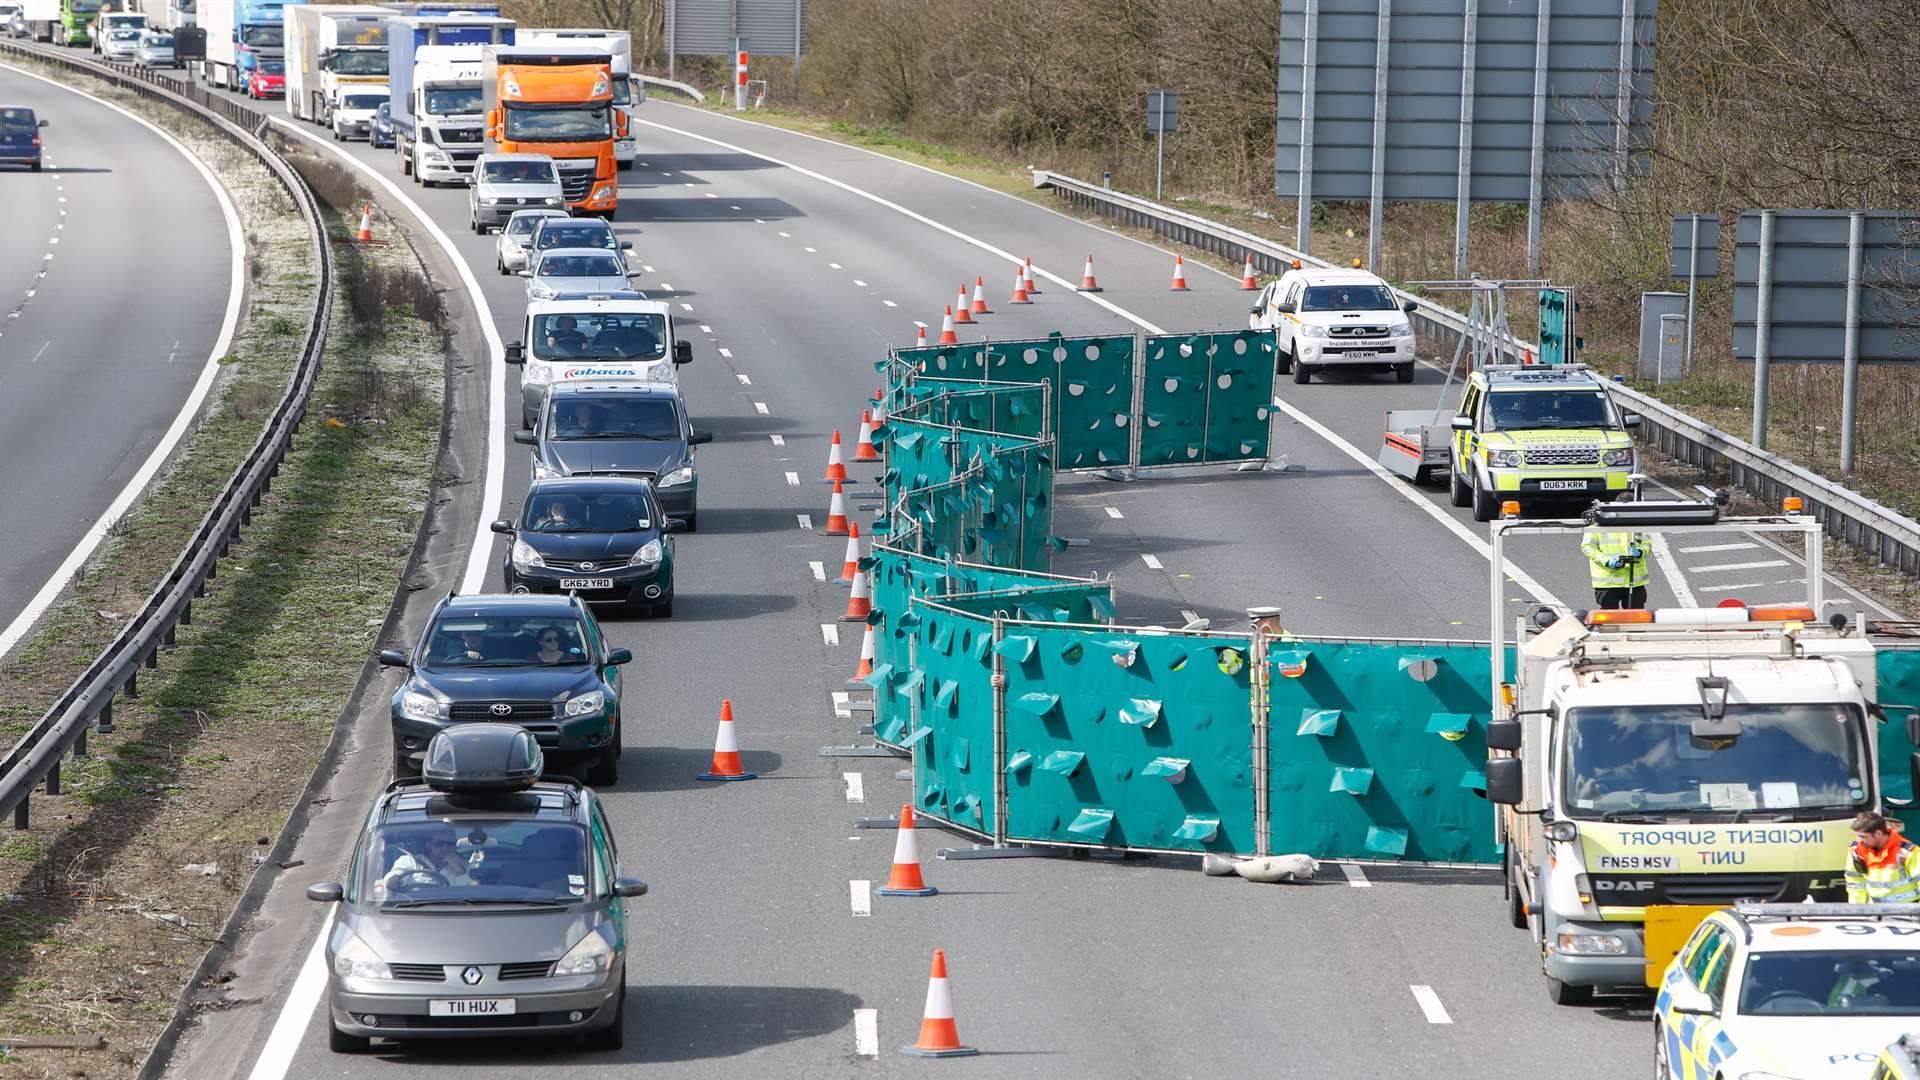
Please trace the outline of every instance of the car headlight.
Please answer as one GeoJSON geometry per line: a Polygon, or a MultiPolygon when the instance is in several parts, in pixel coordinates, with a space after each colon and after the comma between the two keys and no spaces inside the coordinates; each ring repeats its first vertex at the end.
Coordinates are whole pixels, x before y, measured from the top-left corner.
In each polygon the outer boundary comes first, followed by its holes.
{"type": "Polygon", "coordinates": [[[656,481],[657,485],[663,487],[681,486],[691,482],[694,477],[694,471],[691,464],[687,464],[659,476],[656,481]]]}
{"type": "Polygon", "coordinates": [[[544,203],[549,206],[561,206],[564,202],[564,198],[557,196],[551,196],[544,199],[544,203]]]}
{"type": "Polygon", "coordinates": [[[1602,456],[1603,464],[1611,466],[1630,466],[1633,462],[1634,453],[1632,448],[1607,449],[1602,456]]]}
{"type": "Polygon", "coordinates": [[[613,959],[613,948],[599,932],[590,931],[557,962],[553,970],[554,976],[593,975],[607,971],[613,959]]]}
{"type": "Polygon", "coordinates": [[[1513,468],[1520,467],[1522,463],[1522,453],[1518,450],[1488,450],[1487,455],[1488,466],[1500,468],[1513,468]]]}
{"type": "Polygon", "coordinates": [[[1557,939],[1557,949],[1561,954],[1582,955],[1624,955],[1628,952],[1626,942],[1618,935],[1581,933],[1562,930],[1557,939]]]}
{"type": "Polygon", "coordinates": [[[598,185],[594,190],[592,198],[596,201],[614,198],[616,191],[615,185],[611,184],[598,185]]]}
{"type": "Polygon", "coordinates": [[[516,569],[523,570],[535,568],[544,568],[546,565],[542,556],[529,544],[523,539],[516,538],[512,546],[510,558],[513,565],[516,569]]]}
{"type": "Polygon", "coordinates": [[[1329,336],[1328,331],[1326,327],[1309,324],[1302,324],[1300,328],[1300,336],[1316,339],[1323,339],[1329,336]]]}
{"type": "Polygon", "coordinates": [[[361,939],[349,931],[334,956],[334,969],[339,976],[351,978],[391,979],[391,973],[387,964],[361,939]]]}
{"type": "Polygon", "coordinates": [[[501,206],[506,200],[502,198],[492,197],[485,197],[480,200],[484,205],[491,206],[501,206]]]}
{"type": "Polygon", "coordinates": [[[535,284],[531,286],[529,291],[531,295],[537,298],[550,298],[553,292],[549,286],[539,284],[535,284]]]}
{"type": "Polygon", "coordinates": [[[1402,324],[1391,329],[1391,336],[1395,338],[1410,338],[1414,336],[1414,331],[1410,324],[1402,324]]]}
{"type": "Polygon", "coordinates": [[[536,459],[533,465],[533,475],[536,480],[557,478],[562,475],[560,471],[545,464],[536,459]]]}
{"type": "Polygon", "coordinates": [[[638,550],[630,559],[630,565],[648,565],[657,564],[663,560],[663,547],[660,541],[656,539],[649,541],[638,550]]]}
{"type": "Polygon", "coordinates": [[[602,710],[605,703],[605,693],[599,689],[573,696],[565,702],[564,714],[569,717],[576,717],[594,714],[602,710]]]}
{"type": "Polygon", "coordinates": [[[423,721],[440,721],[448,718],[448,700],[433,690],[415,685],[406,689],[401,696],[401,712],[406,718],[423,721]]]}

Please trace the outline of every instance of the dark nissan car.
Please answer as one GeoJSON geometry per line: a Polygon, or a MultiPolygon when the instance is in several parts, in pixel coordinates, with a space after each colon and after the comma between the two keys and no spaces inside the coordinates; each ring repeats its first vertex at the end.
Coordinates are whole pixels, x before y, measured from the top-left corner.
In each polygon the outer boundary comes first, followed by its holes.
{"type": "Polygon", "coordinates": [[[697,530],[697,486],[692,447],[712,441],[711,432],[692,430],[680,394],[672,387],[654,383],[580,381],[557,383],[549,392],[534,430],[517,432],[515,441],[534,446],[533,480],[569,476],[632,476],[650,481],[659,504],[670,517],[685,520],[687,532],[697,530]]]}
{"type": "Polygon", "coordinates": [[[48,121],[37,119],[33,110],[25,106],[0,106],[0,164],[9,162],[28,165],[33,172],[42,170],[42,150],[39,129],[47,126],[48,121]]]}
{"type": "Polygon", "coordinates": [[[493,531],[512,537],[503,565],[503,576],[510,593],[576,592],[589,602],[625,605],[663,617],[672,615],[674,545],[670,534],[684,526],[676,519],[668,519],[660,510],[648,481],[625,477],[575,477],[535,481],[517,520],[494,521],[493,531]]]}
{"type": "Polygon", "coordinates": [[[436,608],[421,640],[410,653],[389,649],[378,654],[381,664],[408,669],[410,676],[390,700],[396,773],[399,777],[418,774],[418,760],[435,734],[466,722],[508,722],[531,731],[548,760],[568,759],[586,764],[588,783],[605,786],[617,782],[621,746],[620,667],[633,659],[629,649],[610,648],[585,602],[574,596],[474,595],[446,597],[436,608]]]}

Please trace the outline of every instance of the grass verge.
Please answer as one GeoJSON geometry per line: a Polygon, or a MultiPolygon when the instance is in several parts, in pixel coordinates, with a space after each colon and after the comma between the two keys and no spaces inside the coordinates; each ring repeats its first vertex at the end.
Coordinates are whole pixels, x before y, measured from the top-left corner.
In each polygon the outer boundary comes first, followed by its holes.
{"type": "MultiPolygon", "coordinates": [[[[435,296],[410,248],[359,249],[337,244],[335,317],[312,411],[273,487],[174,646],[140,682],[141,696],[116,703],[117,734],[92,739],[93,757],[68,762],[62,796],[35,798],[31,830],[0,833],[0,1043],[13,1034],[100,1034],[104,1052],[20,1050],[0,1060],[0,1076],[131,1076],[171,1013],[174,1000],[289,812],[328,739],[387,610],[428,501],[440,434],[446,351],[435,296]]],[[[0,730],[17,733],[110,637],[173,558],[283,392],[310,305],[314,274],[302,227],[266,173],[241,155],[214,166],[241,205],[251,244],[249,318],[198,431],[41,627],[0,669],[0,730]]],[[[186,136],[194,126],[155,105],[128,105],[186,136]]],[[[347,234],[353,223],[344,214],[329,222],[330,233],[347,234]]]]}

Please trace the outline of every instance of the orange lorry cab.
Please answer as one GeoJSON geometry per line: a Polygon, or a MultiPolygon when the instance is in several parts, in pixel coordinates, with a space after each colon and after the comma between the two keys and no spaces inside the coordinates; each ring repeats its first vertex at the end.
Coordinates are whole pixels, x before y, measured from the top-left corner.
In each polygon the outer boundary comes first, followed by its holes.
{"type": "Polygon", "coordinates": [[[483,77],[488,151],[503,153],[525,152],[547,154],[556,163],[568,207],[576,214],[597,214],[611,219],[617,206],[615,139],[627,135],[627,119],[613,110],[612,57],[608,51],[587,46],[551,45],[536,47],[489,45],[484,52],[483,77]]]}

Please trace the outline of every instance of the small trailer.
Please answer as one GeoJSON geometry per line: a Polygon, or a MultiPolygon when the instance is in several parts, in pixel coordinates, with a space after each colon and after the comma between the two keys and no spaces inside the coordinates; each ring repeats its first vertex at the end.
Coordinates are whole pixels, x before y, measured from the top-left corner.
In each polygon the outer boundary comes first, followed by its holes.
{"type": "Polygon", "coordinates": [[[1390,471],[1419,484],[1425,484],[1450,471],[1451,416],[1438,409],[1389,410],[1386,414],[1384,441],[1378,456],[1379,463],[1390,471]]]}

